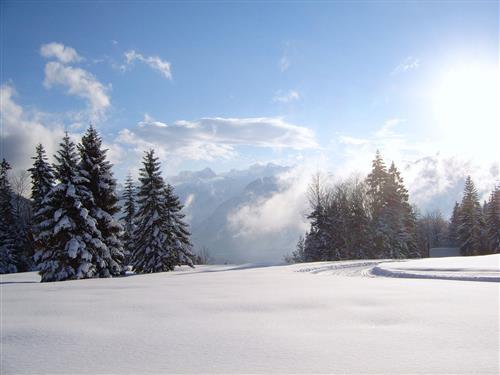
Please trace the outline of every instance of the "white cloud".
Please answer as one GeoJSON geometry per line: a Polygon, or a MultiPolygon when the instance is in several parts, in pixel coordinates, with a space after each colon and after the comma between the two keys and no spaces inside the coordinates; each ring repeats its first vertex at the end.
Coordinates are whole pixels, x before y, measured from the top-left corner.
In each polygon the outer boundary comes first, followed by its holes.
{"type": "Polygon", "coordinates": [[[125,54],[126,61],[128,65],[132,64],[133,62],[137,60],[146,64],[156,71],[160,72],[161,75],[167,79],[172,80],[171,67],[171,63],[167,61],[163,60],[157,56],[143,56],[142,54],[138,53],[134,50],[129,50],[125,54]]]}
{"type": "Polygon", "coordinates": [[[43,57],[48,58],[55,58],[61,62],[65,64],[78,62],[84,59],[80,56],[78,54],[74,48],[66,46],[60,43],[52,42],[53,43],[43,44],[40,49],[40,53],[43,57]]]}
{"type": "Polygon", "coordinates": [[[196,121],[181,120],[170,125],[154,119],[146,114],[143,121],[139,122],[137,127],[132,130],[126,129],[121,131],[117,140],[122,143],[134,145],[138,152],[150,147],[156,149],[161,155],[166,156],[167,151],[172,155],[185,160],[213,160],[221,158],[233,158],[236,154],[235,146],[253,146],[258,147],[304,149],[318,147],[311,129],[287,123],[281,118],[203,118],[196,121]]]}
{"type": "Polygon", "coordinates": [[[42,142],[46,150],[49,157],[54,154],[58,147],[60,141],[64,134],[63,126],[57,123],[48,125],[41,122],[37,113],[25,111],[22,106],[15,102],[16,93],[14,88],[10,84],[5,84],[0,87],[0,120],[1,124],[0,139],[0,149],[1,157],[5,157],[11,164],[14,169],[26,169],[32,166],[30,157],[34,154],[36,144],[42,142]]]}
{"type": "Polygon", "coordinates": [[[292,231],[298,234],[302,233],[307,229],[308,225],[305,219],[305,214],[308,209],[308,204],[306,196],[306,192],[311,179],[312,168],[305,163],[277,176],[279,190],[267,197],[259,197],[229,213],[227,219],[230,227],[236,237],[240,237],[256,238],[256,236],[260,236],[292,231]]]}
{"type": "Polygon", "coordinates": [[[479,165],[472,161],[460,156],[446,156],[439,154],[423,157],[402,166],[402,173],[409,191],[411,200],[419,206],[423,211],[428,210],[439,209],[446,215],[450,215],[455,201],[461,201],[463,193],[465,179],[469,174],[472,178],[478,191],[480,200],[487,199],[489,194],[500,179],[500,174],[498,168],[498,162],[492,163],[491,168],[487,168],[487,165],[479,165]]]}
{"type": "Polygon", "coordinates": [[[408,72],[408,71],[418,69],[420,66],[420,60],[411,56],[409,56],[401,63],[394,68],[392,72],[393,75],[408,72]]]}
{"type": "Polygon", "coordinates": [[[286,92],[284,92],[280,90],[275,93],[273,100],[274,102],[287,103],[294,101],[296,101],[300,99],[300,95],[298,91],[294,90],[290,90],[286,92]]]}
{"type": "Polygon", "coordinates": [[[106,154],[109,161],[113,164],[117,164],[121,162],[126,156],[126,151],[120,144],[103,142],[103,148],[108,150],[106,154]]]}
{"type": "Polygon", "coordinates": [[[89,72],[83,69],[64,65],[59,62],[53,61],[47,63],[45,67],[45,74],[44,85],[47,89],[57,85],[66,87],[69,95],[77,96],[87,100],[92,119],[95,120],[102,117],[111,104],[109,95],[107,94],[108,89],[101,83],[89,72]]]}

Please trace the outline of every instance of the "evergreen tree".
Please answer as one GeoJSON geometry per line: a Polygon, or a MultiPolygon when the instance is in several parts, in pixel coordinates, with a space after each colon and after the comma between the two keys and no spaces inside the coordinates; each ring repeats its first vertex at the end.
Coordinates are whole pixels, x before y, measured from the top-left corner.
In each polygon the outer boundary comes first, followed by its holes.
{"type": "MultiPolygon", "coordinates": [[[[296,246],[295,252],[294,250],[291,255],[287,255],[284,260],[288,263],[297,263],[304,262],[305,260],[305,240],[303,236],[300,236],[296,246]]],[[[308,234],[306,231],[305,238],[306,236],[307,238],[308,234]]]]}
{"type": "Polygon", "coordinates": [[[50,164],[48,163],[45,151],[42,145],[40,144],[36,146],[36,154],[32,159],[34,160],[33,167],[29,169],[32,183],[31,197],[33,204],[33,214],[31,226],[33,241],[33,249],[35,253],[45,248],[46,245],[40,236],[42,230],[40,224],[49,218],[41,214],[45,199],[52,188],[54,183],[54,177],[53,170],[50,164]]]}
{"type": "Polygon", "coordinates": [[[389,242],[390,238],[388,237],[389,233],[387,225],[382,216],[387,197],[387,193],[385,190],[386,185],[387,185],[388,173],[384,162],[378,149],[375,158],[372,163],[372,171],[367,177],[366,181],[368,188],[368,192],[367,193],[369,198],[371,215],[371,229],[373,236],[373,245],[371,257],[376,258],[381,258],[385,257],[390,245],[389,242]]]}
{"type": "MultiPolygon", "coordinates": [[[[325,189],[321,176],[318,174],[314,177],[309,189],[309,203],[311,207],[311,212],[307,217],[311,222],[310,229],[305,238],[304,245],[304,261],[309,262],[315,261],[328,260],[332,253],[331,249],[333,245],[332,237],[330,239],[331,227],[327,212],[327,209],[330,205],[328,194],[325,189]]],[[[330,207],[330,212],[333,210],[330,207]]]]}
{"type": "Polygon", "coordinates": [[[478,199],[478,195],[473,182],[470,176],[468,176],[465,183],[463,199],[461,205],[458,230],[459,246],[463,255],[477,255],[481,253],[482,237],[482,228],[484,224],[483,221],[481,207],[478,199]]]}
{"type": "Polygon", "coordinates": [[[454,206],[448,230],[448,242],[450,246],[459,246],[459,242],[458,231],[460,220],[460,204],[456,201],[454,206]]]}
{"type": "Polygon", "coordinates": [[[366,184],[356,182],[351,192],[349,202],[349,213],[346,218],[346,229],[349,240],[349,249],[347,258],[352,259],[365,259],[370,257],[372,240],[371,241],[370,218],[366,196],[366,184]]]}
{"type": "Polygon", "coordinates": [[[0,274],[17,272],[16,261],[16,240],[17,238],[16,223],[14,211],[12,204],[12,192],[8,178],[8,172],[11,168],[9,163],[4,158],[0,166],[0,249],[0,274]]]}
{"type": "Polygon", "coordinates": [[[416,240],[416,215],[409,203],[409,195],[403,180],[393,161],[389,170],[389,180],[392,181],[396,188],[397,204],[396,202],[397,214],[399,217],[397,230],[399,246],[401,250],[397,257],[418,257],[420,255],[417,249],[416,240]]]}
{"type": "Polygon", "coordinates": [[[31,174],[32,185],[31,196],[33,203],[33,209],[36,210],[42,207],[42,203],[46,196],[53,186],[54,182],[54,175],[52,166],[48,163],[45,150],[42,144],[38,144],[36,147],[36,154],[32,159],[34,160],[33,167],[28,170],[31,174]]]}
{"type": "Polygon", "coordinates": [[[102,148],[102,140],[95,128],[91,125],[83,136],[78,147],[80,154],[79,172],[85,179],[83,184],[91,193],[92,199],[87,199],[84,203],[85,207],[89,210],[89,214],[97,220],[97,229],[101,234],[100,240],[104,243],[104,247],[100,249],[98,256],[94,261],[97,268],[97,272],[100,277],[109,277],[113,275],[119,275],[123,270],[123,245],[120,238],[121,226],[114,216],[119,210],[117,203],[118,199],[116,195],[116,181],[113,176],[111,163],[105,159],[107,150],[102,148]]]}
{"type": "Polygon", "coordinates": [[[378,218],[382,213],[385,203],[386,195],[384,189],[387,181],[388,175],[387,169],[380,153],[377,149],[375,158],[372,163],[372,170],[366,179],[368,189],[367,193],[370,198],[371,202],[371,207],[372,215],[374,219],[378,218]]]}
{"type": "Polygon", "coordinates": [[[178,198],[175,194],[173,188],[170,184],[167,184],[164,191],[165,209],[163,213],[165,228],[166,232],[169,234],[168,241],[169,251],[173,256],[173,263],[176,265],[186,265],[193,266],[193,263],[195,255],[192,251],[192,245],[189,238],[190,234],[188,226],[184,221],[185,216],[181,211],[183,207],[178,198]]]}
{"type": "Polygon", "coordinates": [[[492,192],[489,199],[487,208],[486,217],[487,236],[489,247],[490,253],[496,253],[500,252],[500,188],[498,185],[492,192]]]}
{"type": "Polygon", "coordinates": [[[148,273],[174,270],[176,265],[185,264],[192,265],[193,255],[190,250],[187,228],[182,224],[182,216],[179,211],[181,207],[177,199],[165,184],[160,171],[160,164],[152,149],[144,155],[143,167],[140,171],[140,184],[137,195],[136,229],[134,233],[133,250],[131,261],[134,270],[139,273],[148,273]]]}
{"type": "Polygon", "coordinates": [[[125,258],[124,265],[128,265],[129,263],[133,248],[133,243],[135,227],[136,205],[135,198],[135,190],[134,181],[129,173],[126,180],[123,196],[124,203],[122,220],[124,224],[123,242],[124,246],[124,256],[125,258]]]}
{"type": "Polygon", "coordinates": [[[45,244],[44,248],[38,250],[34,257],[42,278],[42,282],[89,278],[96,276],[96,269],[95,262],[106,247],[100,239],[101,235],[96,227],[97,222],[90,214],[84,203],[92,200],[92,194],[86,187],[89,181],[78,172],[78,158],[75,146],[67,133],[60,144],[60,149],[55,157],[57,162],[54,167],[57,184],[52,188],[43,201],[43,207],[34,215],[46,219],[39,224],[39,240],[45,244]]]}

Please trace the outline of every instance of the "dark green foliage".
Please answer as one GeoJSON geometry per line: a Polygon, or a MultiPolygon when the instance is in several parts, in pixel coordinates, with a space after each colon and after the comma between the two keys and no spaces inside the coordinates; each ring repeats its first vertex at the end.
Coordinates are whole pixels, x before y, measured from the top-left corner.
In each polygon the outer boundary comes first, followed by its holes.
{"type": "Polygon", "coordinates": [[[122,228],[118,221],[113,216],[120,210],[117,204],[118,200],[116,193],[116,181],[113,176],[112,167],[111,163],[105,159],[107,150],[102,148],[102,140],[95,128],[91,125],[83,136],[78,147],[80,155],[79,172],[85,179],[83,184],[91,194],[91,199],[84,202],[85,206],[89,211],[90,215],[97,221],[97,229],[101,235],[100,239],[105,246],[94,261],[97,268],[97,272],[100,277],[107,277],[120,274],[123,270],[122,264],[124,259],[123,252],[123,245],[120,236],[122,228]]]}
{"type": "Polygon", "coordinates": [[[34,160],[33,167],[29,169],[32,185],[31,196],[33,207],[33,214],[31,222],[31,229],[33,241],[33,249],[34,253],[45,248],[46,244],[40,236],[42,230],[40,226],[42,222],[48,219],[41,211],[45,204],[44,201],[54,184],[54,174],[51,165],[48,163],[45,151],[42,145],[40,144],[36,146],[36,154],[32,159],[34,160]]]}
{"type": "Polygon", "coordinates": [[[458,231],[459,246],[461,250],[462,255],[478,255],[481,253],[482,243],[482,228],[484,224],[481,207],[478,198],[478,194],[470,176],[468,176],[465,183],[463,199],[460,207],[460,211],[458,231]]]}
{"type": "Polygon", "coordinates": [[[124,265],[128,265],[129,263],[133,248],[133,243],[135,227],[136,206],[135,197],[135,188],[133,180],[129,173],[126,180],[125,187],[123,195],[124,205],[122,209],[123,211],[123,215],[121,219],[123,223],[123,227],[124,229],[122,238],[124,246],[124,265]]]}
{"type": "Polygon", "coordinates": [[[408,193],[399,172],[393,162],[388,172],[378,150],[371,171],[364,182],[353,179],[327,187],[317,176],[311,185],[310,196],[311,212],[308,217],[312,223],[304,242],[304,261],[380,258],[401,258],[421,256],[417,242],[416,215],[408,200],[408,193]]]}
{"type": "Polygon", "coordinates": [[[143,167],[140,171],[140,184],[137,194],[137,210],[131,263],[134,270],[139,273],[147,273],[167,271],[171,271],[178,265],[187,264],[191,266],[194,256],[190,250],[189,233],[183,221],[183,216],[180,212],[182,208],[170,185],[165,185],[160,170],[160,163],[152,150],[145,154],[143,161],[143,167]]]}
{"type": "Polygon", "coordinates": [[[487,207],[486,216],[486,229],[487,241],[488,247],[491,253],[496,253],[500,252],[500,187],[497,186],[492,192],[489,199],[487,207]]]}
{"type": "Polygon", "coordinates": [[[453,246],[459,246],[459,242],[458,231],[460,220],[460,205],[457,201],[454,206],[448,230],[448,245],[453,246]]]}
{"type": "Polygon", "coordinates": [[[42,208],[35,214],[44,220],[39,223],[38,239],[45,245],[35,253],[34,257],[42,278],[42,282],[95,277],[96,273],[96,266],[94,262],[105,246],[100,239],[100,233],[97,229],[95,219],[91,217],[84,203],[92,201],[92,194],[86,187],[88,180],[80,175],[78,168],[78,157],[75,146],[67,134],[60,145],[60,149],[55,157],[57,162],[54,168],[54,173],[57,183],[49,192],[43,201],[42,208]]]}
{"type": "Polygon", "coordinates": [[[0,241],[0,273],[7,273],[16,272],[17,270],[16,261],[17,263],[16,254],[17,250],[16,241],[18,236],[17,231],[15,213],[12,204],[12,192],[8,178],[8,172],[11,168],[8,162],[4,158],[0,166],[0,241]]]}

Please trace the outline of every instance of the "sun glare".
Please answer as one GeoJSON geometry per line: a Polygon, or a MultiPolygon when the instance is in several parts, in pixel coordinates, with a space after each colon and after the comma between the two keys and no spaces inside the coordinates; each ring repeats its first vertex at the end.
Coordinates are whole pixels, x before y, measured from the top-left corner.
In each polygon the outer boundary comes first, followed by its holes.
{"type": "Polygon", "coordinates": [[[499,80],[498,67],[476,64],[455,67],[442,74],[432,94],[433,104],[438,130],[442,136],[454,141],[465,141],[476,136],[494,138],[498,137],[498,104],[499,100],[498,91],[499,80]]]}

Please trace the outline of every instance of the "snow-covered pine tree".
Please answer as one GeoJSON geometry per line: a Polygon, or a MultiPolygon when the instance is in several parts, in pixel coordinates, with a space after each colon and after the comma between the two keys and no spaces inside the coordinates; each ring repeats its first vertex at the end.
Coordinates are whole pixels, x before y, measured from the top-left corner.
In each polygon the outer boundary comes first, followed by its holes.
{"type": "Polygon", "coordinates": [[[43,282],[96,277],[96,267],[92,260],[106,248],[100,239],[101,235],[96,226],[96,221],[90,214],[83,203],[92,200],[92,194],[86,187],[87,179],[81,176],[78,170],[78,157],[75,146],[67,133],[60,144],[60,149],[55,157],[57,163],[54,167],[57,184],[52,188],[43,201],[43,206],[36,215],[47,219],[40,223],[39,239],[45,244],[44,248],[37,251],[34,256],[43,282]]]}
{"type": "Polygon", "coordinates": [[[489,247],[490,253],[500,253],[500,186],[497,186],[492,192],[489,199],[488,204],[488,209],[486,215],[487,239],[488,237],[489,247]]]}
{"type": "Polygon", "coordinates": [[[48,163],[45,151],[42,144],[36,145],[36,154],[32,159],[34,160],[33,167],[28,170],[31,174],[32,187],[31,196],[33,207],[33,215],[31,223],[31,228],[33,239],[33,247],[34,253],[45,248],[46,245],[40,236],[41,231],[40,224],[49,218],[41,214],[41,210],[44,206],[43,201],[54,185],[54,177],[53,170],[50,164],[48,163]]]}
{"type": "Polygon", "coordinates": [[[135,189],[134,182],[131,175],[129,173],[125,182],[124,191],[122,197],[124,201],[124,204],[122,209],[123,215],[121,219],[123,223],[124,232],[122,237],[124,248],[124,266],[129,264],[133,248],[135,225],[136,208],[135,195],[135,189]]]}
{"type": "Polygon", "coordinates": [[[195,256],[192,250],[192,245],[189,238],[190,234],[188,226],[184,221],[185,216],[181,211],[183,207],[175,193],[173,187],[167,183],[165,189],[164,188],[165,209],[163,213],[165,228],[168,234],[168,243],[169,251],[172,255],[173,264],[178,266],[185,265],[193,266],[193,263],[195,256]]]}
{"type": "Polygon", "coordinates": [[[386,198],[385,188],[388,177],[388,173],[384,162],[378,149],[375,158],[372,163],[372,170],[366,179],[368,189],[367,193],[369,201],[371,216],[371,230],[373,238],[373,244],[371,257],[376,258],[384,257],[389,245],[389,239],[387,236],[388,231],[387,226],[382,217],[386,198]]]}
{"type": "Polygon", "coordinates": [[[17,237],[16,224],[14,209],[12,205],[12,192],[8,178],[8,172],[11,168],[9,163],[4,158],[0,166],[0,249],[0,274],[17,272],[16,261],[16,241],[17,237]]]}
{"type": "Polygon", "coordinates": [[[106,154],[107,150],[102,148],[102,140],[96,129],[91,124],[82,138],[78,148],[80,155],[79,172],[85,179],[83,185],[91,192],[92,198],[84,202],[85,207],[89,210],[89,214],[97,221],[97,230],[102,234],[100,239],[106,247],[100,248],[99,253],[94,257],[93,262],[96,266],[99,277],[108,277],[121,274],[123,270],[122,264],[124,259],[123,250],[123,245],[120,236],[122,228],[119,222],[112,216],[120,210],[117,204],[118,200],[116,193],[116,181],[113,176],[112,168],[112,164],[106,160],[106,154]]]}
{"type": "Polygon", "coordinates": [[[477,255],[481,252],[483,220],[481,207],[478,198],[478,194],[470,176],[468,176],[465,182],[464,193],[461,205],[460,206],[460,214],[458,230],[459,245],[462,253],[462,255],[477,255]]]}
{"type": "Polygon", "coordinates": [[[160,163],[158,159],[154,154],[154,149],[145,153],[139,179],[140,183],[137,194],[137,201],[136,228],[134,233],[133,250],[131,258],[131,264],[135,272],[142,273],[148,273],[168,271],[173,270],[178,263],[179,258],[176,253],[172,251],[171,243],[173,234],[170,232],[171,224],[166,221],[166,216],[167,208],[165,192],[166,187],[160,171],[160,163]]]}
{"type": "Polygon", "coordinates": [[[451,246],[458,246],[459,244],[458,231],[460,219],[460,205],[457,201],[455,203],[449,225],[448,230],[448,244],[451,246]]]}

